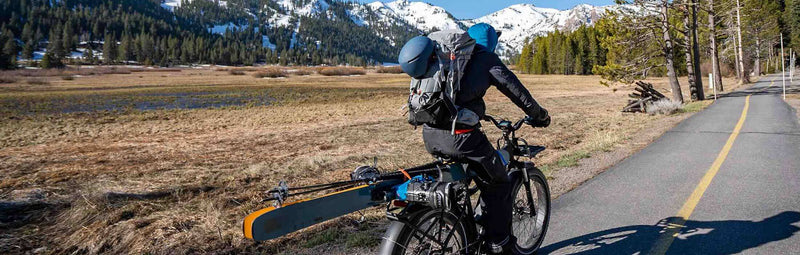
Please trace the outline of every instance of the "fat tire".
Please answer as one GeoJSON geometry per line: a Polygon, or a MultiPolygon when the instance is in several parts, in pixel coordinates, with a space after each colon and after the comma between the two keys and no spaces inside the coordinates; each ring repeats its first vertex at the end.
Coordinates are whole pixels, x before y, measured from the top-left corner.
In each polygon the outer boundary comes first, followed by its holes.
{"type": "Polygon", "coordinates": [[[463,253],[447,253],[450,254],[476,254],[477,245],[468,246],[476,241],[474,230],[474,223],[470,223],[458,219],[455,215],[445,212],[443,215],[441,209],[425,209],[414,213],[406,217],[409,224],[399,221],[394,221],[384,235],[379,254],[388,255],[401,255],[406,254],[406,248],[412,240],[415,226],[418,226],[432,218],[442,215],[447,224],[452,226],[457,229],[456,234],[461,242],[461,247],[468,247],[463,253]]]}
{"type": "MultiPolygon", "coordinates": [[[[551,200],[549,186],[547,182],[547,179],[543,173],[530,162],[526,162],[525,167],[533,190],[535,182],[539,182],[543,185],[545,197],[547,202],[546,205],[546,215],[542,227],[543,229],[541,235],[533,246],[526,249],[524,249],[517,244],[515,246],[516,249],[515,254],[522,254],[526,255],[531,254],[535,254],[538,249],[544,241],[549,225],[549,221],[551,213],[551,200]]],[[[524,186],[520,180],[515,186],[513,192],[514,198],[520,192],[526,192],[524,186]]],[[[517,178],[524,178],[524,175],[520,171],[517,178]]]]}

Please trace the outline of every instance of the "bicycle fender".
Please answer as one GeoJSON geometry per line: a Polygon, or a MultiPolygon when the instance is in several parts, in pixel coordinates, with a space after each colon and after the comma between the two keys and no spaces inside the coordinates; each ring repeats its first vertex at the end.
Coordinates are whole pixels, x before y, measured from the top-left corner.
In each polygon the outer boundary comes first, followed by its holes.
{"type": "Polygon", "coordinates": [[[374,200],[372,194],[377,185],[364,185],[336,192],[319,197],[301,200],[285,204],[278,208],[271,206],[252,213],[245,217],[243,223],[243,231],[246,238],[258,241],[270,240],[337,217],[363,209],[382,204],[384,200],[374,200]]]}

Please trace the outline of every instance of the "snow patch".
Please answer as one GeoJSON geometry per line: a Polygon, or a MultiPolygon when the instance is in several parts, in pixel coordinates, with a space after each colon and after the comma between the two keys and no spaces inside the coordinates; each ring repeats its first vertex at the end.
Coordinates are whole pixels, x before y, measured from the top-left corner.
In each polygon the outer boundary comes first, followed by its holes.
{"type": "Polygon", "coordinates": [[[209,29],[210,34],[211,33],[223,35],[225,34],[226,30],[230,29],[232,31],[236,31],[241,30],[244,28],[243,27],[235,25],[232,23],[227,23],[229,24],[220,25],[216,25],[210,28],[209,29]]]}
{"type": "MultiPolygon", "coordinates": [[[[170,11],[174,11],[174,9],[180,7],[181,5],[182,0],[162,0],[161,4],[160,5],[161,7],[170,11]]],[[[223,7],[227,7],[227,1],[221,0],[205,0],[208,1],[217,1],[219,6],[223,7]]],[[[193,1],[191,0],[186,0],[189,1],[193,1]]]]}
{"type": "Polygon", "coordinates": [[[161,7],[166,9],[170,11],[174,11],[174,9],[180,6],[181,2],[181,0],[163,0],[161,4],[161,7]]]}
{"type": "Polygon", "coordinates": [[[46,50],[41,50],[43,51],[34,51],[33,56],[33,60],[41,60],[46,53],[46,50]]]}
{"type": "Polygon", "coordinates": [[[262,35],[262,47],[265,47],[270,49],[274,51],[278,47],[273,43],[271,43],[268,36],[264,35],[262,35]]]}
{"type": "Polygon", "coordinates": [[[324,0],[313,0],[302,6],[298,6],[291,0],[280,0],[278,3],[282,8],[288,12],[293,12],[301,16],[313,16],[317,14],[325,13],[329,9],[330,5],[324,0]]]}

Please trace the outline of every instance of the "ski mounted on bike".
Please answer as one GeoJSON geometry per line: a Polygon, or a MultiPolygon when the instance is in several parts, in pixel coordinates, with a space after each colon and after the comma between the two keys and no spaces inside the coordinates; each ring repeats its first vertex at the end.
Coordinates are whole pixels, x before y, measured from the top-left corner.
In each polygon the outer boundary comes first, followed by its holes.
{"type": "MultiPolygon", "coordinates": [[[[245,237],[258,241],[274,239],[321,222],[367,208],[384,205],[387,211],[387,217],[394,222],[387,231],[381,249],[381,254],[479,254],[482,241],[480,219],[481,215],[480,200],[473,202],[472,197],[479,191],[474,185],[476,175],[466,163],[440,159],[429,164],[382,174],[375,165],[358,167],[351,175],[351,180],[303,187],[290,187],[283,181],[277,187],[268,191],[266,201],[274,201],[274,205],[252,213],[244,218],[243,229],[245,237]],[[329,194],[287,203],[287,198],[326,190],[339,190],[329,194]]],[[[539,146],[530,146],[524,139],[515,137],[515,131],[522,126],[524,119],[515,123],[505,120],[497,120],[487,115],[485,119],[491,122],[504,133],[497,141],[500,153],[509,160],[508,173],[514,184],[513,233],[517,237],[516,254],[531,254],[541,245],[549,220],[550,209],[549,192],[545,176],[530,162],[521,161],[522,157],[532,158],[546,148],[539,146]]]]}

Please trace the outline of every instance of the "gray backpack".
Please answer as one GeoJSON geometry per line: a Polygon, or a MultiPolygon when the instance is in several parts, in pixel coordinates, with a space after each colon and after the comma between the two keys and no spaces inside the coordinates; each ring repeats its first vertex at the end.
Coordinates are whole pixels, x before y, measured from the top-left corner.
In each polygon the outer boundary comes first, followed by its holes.
{"type": "Polygon", "coordinates": [[[422,79],[411,78],[410,93],[408,101],[409,115],[408,122],[415,126],[425,124],[437,127],[449,125],[454,132],[456,123],[474,127],[479,121],[477,114],[465,108],[461,108],[455,105],[455,98],[460,88],[460,82],[476,44],[469,34],[461,30],[444,30],[432,33],[428,37],[435,43],[435,53],[438,59],[438,65],[433,66],[422,79]]]}

